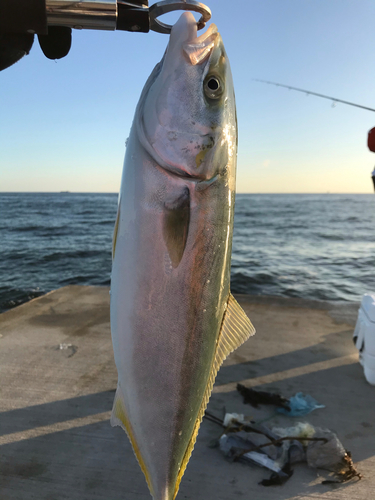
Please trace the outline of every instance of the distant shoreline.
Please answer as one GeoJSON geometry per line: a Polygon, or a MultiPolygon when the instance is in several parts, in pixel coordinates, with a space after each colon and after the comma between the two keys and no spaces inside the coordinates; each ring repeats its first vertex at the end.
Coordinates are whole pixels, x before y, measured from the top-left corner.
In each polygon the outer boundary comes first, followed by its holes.
{"type": "MultiPolygon", "coordinates": [[[[347,195],[358,196],[364,195],[365,196],[374,195],[374,191],[357,193],[349,192],[290,192],[246,192],[236,191],[236,195],[254,195],[259,196],[276,195],[281,196],[285,195],[290,196],[290,195],[303,196],[320,196],[324,195],[333,196],[347,195]]],[[[95,195],[118,195],[118,192],[96,192],[72,191],[65,191],[0,191],[0,195],[9,195],[29,194],[33,195],[44,194],[51,194],[49,195],[58,194],[70,194],[77,195],[79,194],[86,195],[90,194],[95,195]]]]}

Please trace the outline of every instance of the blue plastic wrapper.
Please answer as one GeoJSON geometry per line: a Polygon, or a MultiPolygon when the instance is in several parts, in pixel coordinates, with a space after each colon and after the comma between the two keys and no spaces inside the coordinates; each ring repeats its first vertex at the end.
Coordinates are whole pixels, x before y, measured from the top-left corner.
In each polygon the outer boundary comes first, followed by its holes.
{"type": "Polygon", "coordinates": [[[290,412],[283,408],[277,408],[277,412],[286,415],[294,417],[302,416],[307,414],[311,412],[316,409],[325,407],[324,405],[320,405],[313,397],[309,395],[304,395],[301,391],[294,396],[289,399],[290,412]]]}

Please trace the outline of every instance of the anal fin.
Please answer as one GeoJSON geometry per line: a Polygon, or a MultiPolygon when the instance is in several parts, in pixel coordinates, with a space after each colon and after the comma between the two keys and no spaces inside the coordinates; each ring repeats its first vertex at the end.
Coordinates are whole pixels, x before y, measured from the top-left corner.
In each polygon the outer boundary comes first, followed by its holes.
{"type": "Polygon", "coordinates": [[[175,488],[174,499],[178,492],[179,486],[193,450],[201,423],[211,395],[216,376],[223,362],[227,356],[241,345],[250,337],[255,334],[255,329],[246,314],[233,296],[229,294],[227,305],[223,318],[221,327],[217,342],[216,350],[206,388],[196,420],[192,435],[185,453],[177,479],[175,488]]]}
{"type": "Polygon", "coordinates": [[[113,405],[111,417],[110,422],[112,427],[119,426],[125,431],[130,441],[135,455],[147,482],[151,494],[153,497],[153,490],[149,474],[141,454],[137,443],[130,423],[126,413],[125,404],[121,389],[118,384],[113,405]]]}

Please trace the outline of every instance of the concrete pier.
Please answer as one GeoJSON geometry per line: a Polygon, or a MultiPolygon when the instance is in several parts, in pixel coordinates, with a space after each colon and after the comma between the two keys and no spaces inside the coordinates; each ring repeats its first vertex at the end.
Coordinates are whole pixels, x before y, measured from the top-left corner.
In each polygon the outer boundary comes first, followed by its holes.
{"type": "MultiPolygon", "coordinates": [[[[110,428],[109,420],[117,379],[110,336],[108,288],[69,286],[50,293],[0,315],[0,500],[147,500],[151,498],[144,479],[125,434],[120,428],[110,428]]],[[[220,434],[220,428],[207,421],[203,422],[196,446],[181,485],[177,500],[231,500],[235,498],[257,500],[305,500],[309,499],[340,500],[361,500],[375,498],[375,388],[366,383],[352,340],[358,305],[337,306],[294,299],[280,299],[242,295],[237,298],[257,329],[256,335],[229,357],[219,372],[209,406],[210,412],[221,417],[223,410],[251,415],[255,420],[270,417],[269,425],[291,426],[298,420],[335,430],[346,449],[350,450],[358,470],[365,476],[362,481],[330,486],[320,484],[328,476],[303,464],[296,466],[293,477],[283,486],[265,488],[257,483],[271,474],[265,469],[240,463],[228,463],[218,450],[207,445],[220,434]],[[299,419],[275,415],[273,407],[254,408],[243,403],[235,388],[238,382],[256,389],[278,391],[287,398],[300,391],[311,395],[326,407],[299,419]]]]}

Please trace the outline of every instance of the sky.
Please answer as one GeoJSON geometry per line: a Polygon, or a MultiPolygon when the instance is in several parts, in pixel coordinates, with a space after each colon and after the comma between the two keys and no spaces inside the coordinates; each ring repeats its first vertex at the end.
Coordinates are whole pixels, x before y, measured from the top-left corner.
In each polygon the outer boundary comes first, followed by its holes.
{"type": "MultiPolygon", "coordinates": [[[[370,175],[375,163],[375,155],[367,149],[367,133],[375,124],[375,113],[340,104],[333,108],[330,101],[254,81],[258,78],[294,86],[375,108],[375,2],[371,0],[251,0],[243,2],[205,0],[221,33],[231,65],[234,80],[238,117],[239,139],[237,178],[237,193],[371,193],[373,189],[370,175]]],[[[156,63],[162,58],[169,36],[151,32],[147,34],[82,30],[74,30],[72,48],[67,57],[54,62],[44,57],[36,39],[30,54],[13,66],[0,73],[0,191],[73,192],[119,192],[125,145],[141,90],[156,63]]],[[[170,14],[173,22],[179,16],[170,14]]]]}

